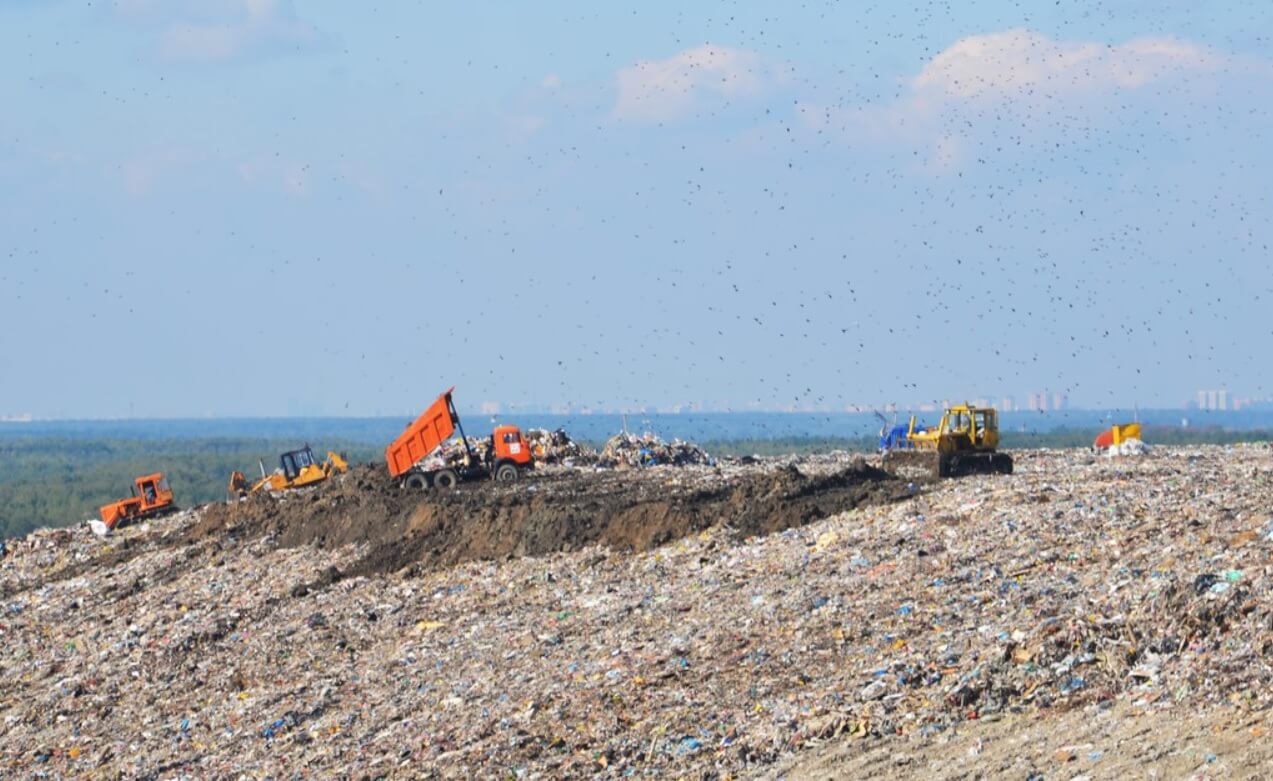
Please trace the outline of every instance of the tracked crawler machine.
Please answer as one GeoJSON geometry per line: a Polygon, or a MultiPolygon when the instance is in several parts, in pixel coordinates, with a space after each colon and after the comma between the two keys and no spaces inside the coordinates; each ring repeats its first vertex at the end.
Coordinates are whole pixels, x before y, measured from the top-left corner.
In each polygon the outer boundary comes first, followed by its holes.
{"type": "Polygon", "coordinates": [[[336,473],[348,472],[348,463],[341,455],[330,450],[325,461],[318,463],[310,446],[306,444],[303,448],[280,454],[280,468],[267,475],[262,461],[261,466],[261,478],[254,483],[249,483],[243,472],[236,471],[231,474],[228,485],[228,492],[231,497],[242,497],[263,491],[276,492],[303,487],[324,481],[336,473]]]}
{"type": "Polygon", "coordinates": [[[1012,474],[1014,462],[1009,454],[998,452],[999,438],[996,409],[963,404],[949,408],[944,412],[939,426],[925,430],[917,428],[913,416],[904,440],[899,439],[899,445],[886,450],[883,459],[884,468],[903,476],[955,477],[974,474],[1012,474]]]}
{"type": "Polygon", "coordinates": [[[172,512],[178,509],[174,501],[174,495],[163,473],[154,473],[137,477],[130,488],[131,497],[100,507],[101,519],[107,529],[113,529],[123,524],[172,512]]]}

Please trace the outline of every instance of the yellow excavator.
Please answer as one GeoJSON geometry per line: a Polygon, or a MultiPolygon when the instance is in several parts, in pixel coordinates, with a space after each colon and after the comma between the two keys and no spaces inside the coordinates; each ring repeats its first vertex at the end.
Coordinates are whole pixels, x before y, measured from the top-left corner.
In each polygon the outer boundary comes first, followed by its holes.
{"type": "Polygon", "coordinates": [[[884,468],[899,474],[918,472],[936,477],[955,477],[973,474],[1012,474],[1014,462],[1009,454],[997,452],[999,437],[996,409],[963,405],[952,406],[944,411],[939,427],[918,430],[913,415],[905,437],[883,453],[884,468]]]}
{"type": "Polygon", "coordinates": [[[280,454],[280,468],[267,475],[261,461],[261,478],[250,485],[243,472],[236,471],[231,474],[227,490],[231,497],[242,497],[262,491],[276,492],[308,486],[324,481],[335,473],[344,473],[348,471],[348,463],[339,453],[329,451],[325,462],[317,462],[309,444],[300,449],[280,454]]]}

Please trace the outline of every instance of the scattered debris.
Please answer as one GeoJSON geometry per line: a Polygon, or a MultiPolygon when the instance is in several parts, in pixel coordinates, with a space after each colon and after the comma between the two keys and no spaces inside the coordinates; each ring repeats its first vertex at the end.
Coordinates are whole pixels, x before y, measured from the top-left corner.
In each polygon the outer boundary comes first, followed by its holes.
{"type": "Polygon", "coordinates": [[[559,464],[567,466],[585,466],[595,464],[598,458],[596,451],[584,444],[573,440],[562,427],[552,431],[544,429],[531,429],[525,432],[525,437],[537,464],[559,464]]]}
{"type": "Polygon", "coordinates": [[[1142,440],[1135,438],[1129,438],[1108,447],[1105,452],[1109,457],[1130,456],[1140,456],[1149,453],[1149,447],[1142,440]]]}
{"type": "MultiPolygon", "coordinates": [[[[905,485],[866,466],[812,458],[712,467],[556,473],[506,486],[469,486],[441,496],[403,493],[381,469],[358,468],[314,488],[150,521],[98,538],[86,529],[41,531],[12,542],[0,565],[0,714],[10,750],[0,756],[4,776],[392,777],[425,768],[438,777],[740,777],[839,735],[878,746],[1026,711],[1040,719],[1110,703],[1144,713],[1170,704],[1183,714],[1210,706],[1262,711],[1273,705],[1269,628],[1273,624],[1272,533],[1266,498],[1273,487],[1273,453],[1267,447],[1163,447],[1135,460],[1111,461],[1080,451],[1015,451],[1015,474],[905,485]]],[[[1077,768],[1116,763],[1118,748],[1057,738],[1077,768]]]]}
{"type": "Polygon", "coordinates": [[[599,464],[608,467],[642,467],[664,465],[678,466],[697,465],[713,466],[716,462],[706,452],[696,445],[677,439],[669,443],[650,433],[639,436],[628,433],[620,433],[610,438],[605,444],[600,456],[599,464]]]}

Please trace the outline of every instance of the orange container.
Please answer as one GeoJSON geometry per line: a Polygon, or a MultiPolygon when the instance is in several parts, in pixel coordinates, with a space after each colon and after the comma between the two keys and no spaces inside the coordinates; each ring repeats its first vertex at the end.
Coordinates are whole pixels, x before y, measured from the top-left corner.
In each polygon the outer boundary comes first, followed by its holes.
{"type": "Polygon", "coordinates": [[[452,436],[456,429],[458,418],[452,400],[453,387],[442,394],[396,439],[386,449],[385,453],[387,465],[392,476],[396,478],[403,475],[422,459],[429,455],[452,436]]]}

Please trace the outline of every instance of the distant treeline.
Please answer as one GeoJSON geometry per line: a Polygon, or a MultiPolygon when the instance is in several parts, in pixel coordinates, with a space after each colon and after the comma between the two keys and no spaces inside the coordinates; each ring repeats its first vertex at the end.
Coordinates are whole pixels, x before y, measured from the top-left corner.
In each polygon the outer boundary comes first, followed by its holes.
{"type": "MultiPolygon", "coordinates": [[[[229,472],[238,469],[250,475],[259,475],[258,457],[270,472],[278,466],[278,455],[303,444],[294,440],[233,438],[167,439],[158,440],[41,438],[0,438],[0,537],[20,536],[36,528],[67,526],[97,516],[100,506],[127,497],[134,477],[158,471],[166,473],[181,508],[225,498],[229,472]]],[[[346,441],[315,441],[311,443],[319,459],[329,450],[343,452],[353,463],[382,457],[382,451],[346,441]]]]}
{"type": "MultiPolygon", "coordinates": [[[[68,526],[96,516],[101,505],[127,496],[134,476],[159,471],[166,473],[180,506],[188,507],[224,498],[229,472],[239,469],[250,475],[260,474],[256,463],[262,459],[268,471],[278,467],[278,454],[296,448],[302,443],[291,439],[210,437],[150,439],[79,438],[21,436],[0,439],[0,537],[20,536],[35,528],[68,526]]],[[[794,437],[715,439],[698,442],[708,453],[720,457],[750,455],[815,454],[837,450],[867,453],[876,451],[877,437],[794,437]]],[[[1145,427],[1145,440],[1152,445],[1226,444],[1273,441],[1273,432],[1267,429],[1238,431],[1219,428],[1154,427],[1145,427]]],[[[1065,448],[1090,446],[1098,429],[1061,429],[1038,433],[1002,431],[1002,445],[1006,448],[1065,448]]],[[[320,460],[329,449],[341,452],[352,462],[380,461],[384,451],[360,442],[315,439],[310,441],[320,460]]],[[[598,447],[603,443],[590,440],[591,446],[598,447]]]]}

